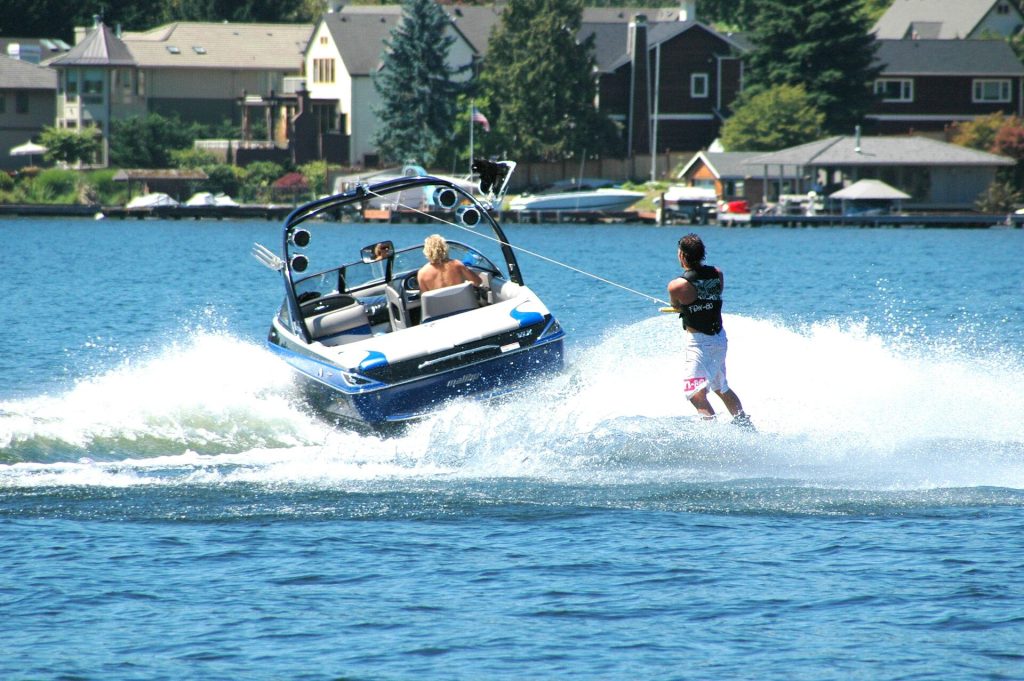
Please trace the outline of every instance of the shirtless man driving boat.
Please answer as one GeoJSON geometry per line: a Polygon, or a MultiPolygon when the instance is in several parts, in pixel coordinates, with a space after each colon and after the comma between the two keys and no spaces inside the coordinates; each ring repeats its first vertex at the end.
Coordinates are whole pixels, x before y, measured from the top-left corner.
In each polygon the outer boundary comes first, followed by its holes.
{"type": "Polygon", "coordinates": [[[460,261],[449,259],[448,245],[445,239],[439,235],[435,234],[425,238],[423,253],[429,262],[418,270],[417,278],[420,291],[424,292],[455,285],[468,281],[479,287],[483,282],[481,277],[470,269],[460,261]]]}

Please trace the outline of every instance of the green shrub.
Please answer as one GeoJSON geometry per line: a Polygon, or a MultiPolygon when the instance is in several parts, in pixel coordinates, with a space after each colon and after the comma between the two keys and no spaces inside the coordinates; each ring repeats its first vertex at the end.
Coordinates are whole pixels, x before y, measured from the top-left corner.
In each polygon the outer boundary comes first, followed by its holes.
{"type": "Polygon", "coordinates": [[[77,171],[51,168],[42,171],[34,178],[27,182],[25,187],[26,199],[33,203],[45,203],[72,204],[77,202],[78,195],[77,184],[77,171]]]}

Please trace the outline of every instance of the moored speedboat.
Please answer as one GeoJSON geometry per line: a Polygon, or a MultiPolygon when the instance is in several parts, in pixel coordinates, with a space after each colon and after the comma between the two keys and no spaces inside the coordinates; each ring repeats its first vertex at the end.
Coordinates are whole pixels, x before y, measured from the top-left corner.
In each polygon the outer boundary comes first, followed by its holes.
{"type": "Polygon", "coordinates": [[[509,208],[514,211],[550,211],[573,212],[616,212],[625,210],[645,196],[644,193],[616,188],[599,188],[601,189],[571,191],[546,194],[524,195],[510,201],[509,208]]]}
{"type": "Polygon", "coordinates": [[[433,411],[449,400],[462,397],[485,398],[509,392],[529,379],[561,370],[564,332],[542,301],[525,285],[513,249],[488,208],[500,199],[514,164],[478,162],[482,192],[490,197],[480,201],[451,180],[428,176],[407,176],[359,186],[341,194],[326,197],[297,208],[283,223],[283,259],[257,243],[253,253],[262,263],[282,273],[286,298],[271,324],[267,346],[295,369],[310,404],[329,415],[375,425],[411,419],[433,411]],[[419,211],[437,221],[440,233],[466,231],[475,245],[449,238],[449,254],[483,278],[479,289],[468,283],[420,293],[417,271],[426,262],[420,242],[397,248],[391,240],[373,242],[342,264],[315,251],[309,230],[301,225],[322,213],[375,200],[391,201],[400,196],[403,208],[419,211]]]}

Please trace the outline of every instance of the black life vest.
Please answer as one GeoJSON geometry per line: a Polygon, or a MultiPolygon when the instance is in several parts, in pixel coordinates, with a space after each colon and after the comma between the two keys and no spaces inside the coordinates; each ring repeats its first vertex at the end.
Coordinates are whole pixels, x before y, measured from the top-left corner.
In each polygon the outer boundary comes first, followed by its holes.
{"type": "Polygon", "coordinates": [[[717,335],[721,330],[723,325],[721,317],[723,284],[720,274],[713,266],[702,265],[695,269],[687,270],[681,275],[697,290],[697,298],[689,304],[683,306],[679,316],[682,320],[683,326],[691,328],[708,335],[717,335]]]}

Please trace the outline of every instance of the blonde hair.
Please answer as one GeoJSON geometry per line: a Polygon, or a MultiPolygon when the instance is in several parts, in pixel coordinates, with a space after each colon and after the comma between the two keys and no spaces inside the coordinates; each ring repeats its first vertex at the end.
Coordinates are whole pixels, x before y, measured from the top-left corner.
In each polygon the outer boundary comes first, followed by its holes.
{"type": "Polygon", "coordinates": [[[449,260],[448,251],[448,245],[444,238],[436,234],[429,236],[425,239],[423,253],[430,263],[436,265],[449,260]]]}

